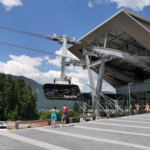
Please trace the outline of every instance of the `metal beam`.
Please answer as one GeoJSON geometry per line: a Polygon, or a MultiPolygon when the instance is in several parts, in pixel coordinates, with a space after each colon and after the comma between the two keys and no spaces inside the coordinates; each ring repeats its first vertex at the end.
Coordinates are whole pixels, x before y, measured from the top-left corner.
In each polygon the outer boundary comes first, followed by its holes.
{"type": "MultiPolygon", "coordinates": [[[[82,69],[87,69],[87,63],[86,61],[82,60],[71,60],[64,63],[66,64],[64,65],[69,66],[71,65],[76,66],[80,66],[84,68],[82,69]]],[[[88,67],[93,68],[91,67],[96,67],[96,66],[101,64],[101,59],[94,61],[91,62],[90,60],[90,65],[89,63],[88,67]]],[[[111,56],[110,58],[105,58],[105,63],[112,60],[111,56]]]]}
{"type": "Polygon", "coordinates": [[[112,41],[117,39],[126,34],[126,32],[123,33],[117,36],[115,36],[111,34],[108,34],[113,37],[112,39],[108,41],[108,43],[112,42],[112,41]]]}
{"type": "Polygon", "coordinates": [[[94,105],[96,108],[94,113],[96,116],[96,120],[99,116],[99,105],[97,104],[100,104],[100,97],[99,92],[101,92],[102,88],[103,74],[104,74],[105,62],[104,58],[102,57],[101,61],[101,65],[100,66],[98,79],[96,89],[97,92],[96,93],[94,101],[94,105]]]}
{"type": "Polygon", "coordinates": [[[128,63],[141,68],[145,70],[149,70],[147,71],[150,72],[150,68],[148,64],[146,63],[149,58],[150,60],[150,56],[140,56],[129,54],[131,53],[124,52],[114,49],[99,47],[93,46],[95,47],[90,48],[92,49],[87,52],[86,48],[84,51],[84,54],[87,55],[94,56],[98,58],[103,56],[106,58],[104,59],[109,58],[114,59],[118,58],[128,63]]]}
{"type": "Polygon", "coordinates": [[[74,66],[79,66],[83,67],[87,66],[87,65],[86,61],[82,60],[69,60],[71,61],[66,61],[65,64],[67,66],[73,65],[74,66]]]}
{"type": "Polygon", "coordinates": [[[112,56],[112,59],[118,58],[123,60],[124,61],[128,62],[128,63],[141,68],[143,69],[147,69],[148,71],[149,72],[150,72],[149,67],[146,62],[145,58],[149,58],[150,60],[150,57],[143,57],[135,55],[132,55],[128,53],[124,52],[114,49],[98,47],[93,47],[93,51],[95,55],[96,54],[100,56],[105,56],[106,58],[112,56]]]}
{"type": "Polygon", "coordinates": [[[119,70],[113,67],[114,68],[106,67],[105,65],[105,72],[106,72],[119,79],[128,83],[131,82],[138,82],[139,80],[134,78],[134,79],[123,73],[120,72],[123,72],[119,70]]]}
{"type": "Polygon", "coordinates": [[[95,97],[95,88],[94,79],[92,73],[92,69],[91,71],[90,67],[88,67],[90,63],[89,55],[88,57],[86,54],[85,58],[86,56],[87,69],[88,71],[89,81],[91,89],[92,102],[93,106],[93,111],[94,113],[96,108],[94,100],[96,99],[94,99],[95,97]]]}
{"type": "MultiPolygon", "coordinates": [[[[121,38],[120,37],[125,34],[126,33],[124,33],[119,36],[115,36],[109,33],[110,36],[114,38],[111,40],[116,39],[117,39],[125,43],[126,44],[130,45],[134,43],[135,43],[135,42],[134,38],[133,41],[128,41],[121,38]]],[[[142,49],[144,48],[135,44],[134,45],[135,47],[141,49],[142,49]]],[[[118,48],[119,49],[125,47],[125,45],[123,45],[118,48]]],[[[110,41],[112,40],[108,41],[108,42],[112,42],[110,41]]]]}
{"type": "Polygon", "coordinates": [[[93,67],[97,65],[101,64],[101,60],[96,60],[98,61],[91,62],[88,67],[93,67]]]}
{"type": "Polygon", "coordinates": [[[66,37],[66,40],[69,45],[70,44],[75,44],[80,45],[83,43],[81,41],[77,41],[74,39],[68,39],[68,37],[66,35],[61,36],[58,37],[58,35],[57,37],[55,33],[53,36],[47,35],[46,38],[50,40],[52,40],[58,42],[62,44],[64,43],[64,38],[63,40],[64,36],[66,37]]]}
{"type": "MultiPolygon", "coordinates": [[[[94,61],[92,61],[89,65],[90,68],[95,67],[100,64],[101,66],[101,59],[94,61]]],[[[108,62],[112,60],[112,57],[109,57],[105,58],[105,63],[108,62]]],[[[85,70],[87,66],[85,66],[84,68],[85,70]]]]}
{"type": "Polygon", "coordinates": [[[108,36],[108,32],[106,32],[104,44],[104,48],[106,48],[107,44],[108,36]]]}

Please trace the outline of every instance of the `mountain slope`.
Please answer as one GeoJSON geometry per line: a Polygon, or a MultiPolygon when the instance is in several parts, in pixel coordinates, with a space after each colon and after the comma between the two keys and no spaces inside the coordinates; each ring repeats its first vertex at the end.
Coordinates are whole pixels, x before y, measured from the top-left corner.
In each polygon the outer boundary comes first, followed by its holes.
{"type": "MultiPolygon", "coordinates": [[[[37,108],[39,111],[44,110],[48,110],[54,107],[55,106],[59,109],[61,109],[62,108],[64,104],[68,104],[66,105],[70,108],[68,109],[73,109],[74,107],[74,101],[58,100],[49,100],[45,98],[43,89],[43,85],[42,85],[31,79],[27,78],[23,76],[17,76],[11,75],[13,80],[14,79],[20,78],[24,80],[26,85],[30,84],[32,88],[32,91],[37,93],[37,108]]],[[[8,76],[7,74],[6,76],[8,76]]]]}

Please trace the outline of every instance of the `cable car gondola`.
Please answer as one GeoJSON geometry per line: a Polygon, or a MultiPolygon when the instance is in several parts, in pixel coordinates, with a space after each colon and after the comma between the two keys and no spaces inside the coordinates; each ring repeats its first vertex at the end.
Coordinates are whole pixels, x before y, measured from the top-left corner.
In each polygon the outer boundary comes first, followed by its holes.
{"type": "Polygon", "coordinates": [[[80,90],[78,86],[73,84],[46,84],[42,87],[44,88],[44,93],[46,98],[49,99],[54,99],[65,100],[63,99],[68,100],[79,100],[80,98],[80,90]]]}

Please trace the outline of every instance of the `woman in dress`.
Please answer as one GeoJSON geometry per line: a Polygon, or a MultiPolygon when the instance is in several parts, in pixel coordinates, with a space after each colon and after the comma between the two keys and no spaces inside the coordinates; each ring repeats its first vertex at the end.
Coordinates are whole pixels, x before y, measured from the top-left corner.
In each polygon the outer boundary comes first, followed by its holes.
{"type": "Polygon", "coordinates": [[[56,108],[56,106],[54,106],[54,108],[49,111],[51,114],[51,127],[55,127],[55,123],[57,119],[57,113],[59,113],[59,112],[56,108]]]}

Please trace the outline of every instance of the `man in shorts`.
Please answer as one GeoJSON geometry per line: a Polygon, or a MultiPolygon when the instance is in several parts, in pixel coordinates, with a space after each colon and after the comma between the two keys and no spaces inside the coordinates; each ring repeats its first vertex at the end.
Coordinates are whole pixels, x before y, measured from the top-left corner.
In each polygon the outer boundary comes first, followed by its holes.
{"type": "Polygon", "coordinates": [[[62,113],[61,122],[61,123],[63,127],[66,123],[67,116],[68,110],[67,106],[66,105],[65,103],[64,106],[62,109],[63,115],[62,113]]]}

